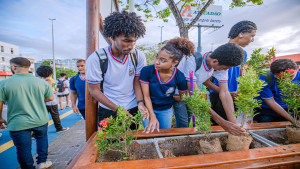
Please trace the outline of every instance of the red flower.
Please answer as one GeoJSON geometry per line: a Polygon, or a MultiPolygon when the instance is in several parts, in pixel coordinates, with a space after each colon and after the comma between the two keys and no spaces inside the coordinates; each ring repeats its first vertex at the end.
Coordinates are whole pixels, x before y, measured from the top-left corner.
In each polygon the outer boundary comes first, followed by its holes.
{"type": "Polygon", "coordinates": [[[103,120],[99,122],[100,128],[101,129],[105,130],[107,128],[109,124],[111,124],[107,119],[103,119],[103,120]]]}
{"type": "Polygon", "coordinates": [[[284,71],[290,73],[292,74],[295,73],[296,70],[292,69],[288,69],[284,71]]]}

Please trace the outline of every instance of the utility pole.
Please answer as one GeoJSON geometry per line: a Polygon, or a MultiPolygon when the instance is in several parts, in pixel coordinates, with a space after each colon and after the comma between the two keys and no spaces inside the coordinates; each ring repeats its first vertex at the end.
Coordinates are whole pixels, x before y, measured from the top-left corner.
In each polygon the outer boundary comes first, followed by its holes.
{"type": "Polygon", "coordinates": [[[160,42],[162,45],[162,30],[164,26],[157,26],[161,28],[161,35],[160,42]]]}
{"type": "Polygon", "coordinates": [[[129,12],[133,12],[136,10],[134,9],[135,7],[134,3],[135,5],[135,0],[129,0],[129,12]]]}
{"type": "Polygon", "coordinates": [[[56,20],[55,18],[51,19],[50,17],[49,20],[51,20],[52,24],[52,45],[53,59],[53,77],[55,81],[56,79],[56,73],[55,62],[54,47],[54,32],[53,25],[53,21],[56,20]]]}
{"type": "Polygon", "coordinates": [[[201,53],[201,26],[202,25],[198,24],[198,43],[197,52],[201,53]]]}

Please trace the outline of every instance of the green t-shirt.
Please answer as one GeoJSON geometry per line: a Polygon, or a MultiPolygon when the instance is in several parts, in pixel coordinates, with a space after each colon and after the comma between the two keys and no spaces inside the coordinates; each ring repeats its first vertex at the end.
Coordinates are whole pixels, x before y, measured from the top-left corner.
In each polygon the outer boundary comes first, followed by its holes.
{"type": "Polygon", "coordinates": [[[41,126],[45,124],[49,121],[49,116],[45,104],[44,99],[53,96],[53,92],[49,84],[44,80],[38,78],[29,73],[16,73],[10,78],[0,81],[0,101],[6,101],[8,105],[7,114],[7,122],[9,131],[18,131],[36,127],[41,126]]]}

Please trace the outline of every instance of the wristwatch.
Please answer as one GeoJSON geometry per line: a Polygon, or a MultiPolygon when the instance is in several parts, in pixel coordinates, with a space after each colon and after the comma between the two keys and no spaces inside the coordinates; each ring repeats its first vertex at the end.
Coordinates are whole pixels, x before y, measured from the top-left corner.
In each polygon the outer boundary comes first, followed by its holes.
{"type": "Polygon", "coordinates": [[[145,101],[143,100],[138,100],[137,103],[138,104],[141,102],[143,102],[145,105],[145,101]]]}

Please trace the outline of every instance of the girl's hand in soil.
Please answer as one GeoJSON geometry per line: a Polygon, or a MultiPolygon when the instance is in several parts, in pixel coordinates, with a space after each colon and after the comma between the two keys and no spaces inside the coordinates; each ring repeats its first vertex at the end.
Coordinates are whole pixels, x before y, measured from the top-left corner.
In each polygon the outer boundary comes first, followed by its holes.
{"type": "Polygon", "coordinates": [[[225,119],[224,123],[221,124],[221,127],[226,131],[232,134],[237,136],[244,135],[246,134],[246,130],[245,129],[240,127],[239,125],[226,120],[225,119]]]}
{"type": "Polygon", "coordinates": [[[151,134],[154,130],[156,126],[157,128],[158,133],[159,131],[159,123],[156,117],[154,116],[156,115],[152,115],[151,117],[150,115],[150,119],[148,124],[145,128],[143,132],[146,132],[148,134],[150,131],[151,129],[151,134]]]}

